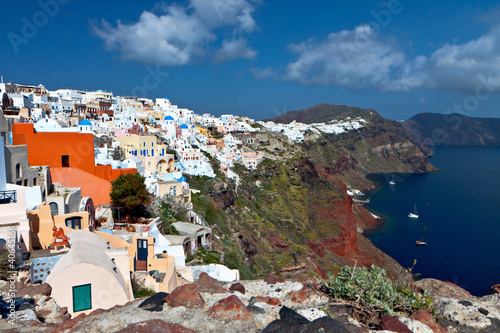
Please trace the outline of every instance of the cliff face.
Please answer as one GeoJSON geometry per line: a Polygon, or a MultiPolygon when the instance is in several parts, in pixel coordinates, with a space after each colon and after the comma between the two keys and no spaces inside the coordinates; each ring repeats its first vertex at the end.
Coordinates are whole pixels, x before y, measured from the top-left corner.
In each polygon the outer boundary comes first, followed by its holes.
{"type": "Polygon", "coordinates": [[[403,126],[419,140],[428,144],[437,146],[446,145],[466,145],[470,146],[493,145],[500,145],[500,119],[496,118],[473,118],[458,114],[441,114],[423,113],[415,116],[403,122],[403,126]]]}
{"type": "MultiPolygon", "coordinates": [[[[335,272],[340,266],[356,264],[366,266],[373,264],[386,268],[393,276],[404,275],[404,270],[397,262],[377,249],[359,232],[376,226],[378,222],[362,205],[355,203],[347,193],[349,188],[367,191],[374,189],[374,185],[364,177],[370,173],[390,172],[419,173],[437,170],[428,162],[430,150],[408,134],[399,123],[382,118],[375,111],[357,109],[356,115],[368,120],[364,128],[347,132],[340,135],[326,134],[309,138],[302,144],[283,145],[283,149],[271,151],[264,150],[268,158],[255,171],[248,171],[241,167],[234,168],[241,178],[241,183],[236,190],[216,183],[221,180],[204,180],[204,186],[214,181],[214,191],[193,197],[195,209],[213,226],[214,233],[222,238],[215,243],[216,249],[226,252],[226,265],[240,269],[243,278],[251,278],[278,271],[283,277],[309,277],[316,274],[324,277],[329,272],[335,272]]],[[[286,142],[286,138],[276,134],[277,139],[286,142]]],[[[198,184],[192,183],[194,189],[198,184]]]]}

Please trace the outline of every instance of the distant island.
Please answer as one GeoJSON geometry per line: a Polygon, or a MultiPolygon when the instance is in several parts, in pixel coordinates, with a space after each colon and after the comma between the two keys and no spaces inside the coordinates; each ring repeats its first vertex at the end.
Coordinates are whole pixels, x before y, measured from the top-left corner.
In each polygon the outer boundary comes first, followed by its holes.
{"type": "Polygon", "coordinates": [[[450,114],[422,113],[416,115],[409,119],[402,122],[405,129],[422,142],[432,146],[448,146],[452,145],[465,146],[485,146],[500,145],[500,118],[476,118],[454,113],[450,114]]]}

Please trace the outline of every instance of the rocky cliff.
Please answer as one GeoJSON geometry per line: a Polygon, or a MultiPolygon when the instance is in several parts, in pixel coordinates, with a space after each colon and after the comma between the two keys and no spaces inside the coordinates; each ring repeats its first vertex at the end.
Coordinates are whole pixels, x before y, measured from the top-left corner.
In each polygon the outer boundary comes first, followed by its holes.
{"type": "MultiPolygon", "coordinates": [[[[197,282],[180,286],[170,294],[158,293],[148,298],[138,299],[121,306],[116,306],[107,310],[98,309],[88,315],[82,314],[70,319],[64,314],[67,309],[59,307],[50,296],[50,289],[47,285],[24,287],[30,289],[16,307],[16,321],[15,326],[0,317],[0,332],[47,332],[62,333],[81,332],[98,333],[177,332],[189,333],[202,332],[230,333],[241,332],[254,333],[301,332],[339,332],[354,333],[377,332],[398,332],[433,333],[456,332],[483,333],[498,332],[500,328],[500,308],[498,304],[498,293],[482,297],[473,297],[466,291],[452,284],[430,279],[424,279],[416,284],[417,288],[429,292],[434,302],[431,312],[435,312],[434,316],[424,309],[407,312],[398,311],[391,316],[378,314],[368,305],[353,299],[332,298],[324,292],[318,283],[313,280],[300,282],[291,280],[280,281],[270,276],[263,280],[221,284],[203,273],[197,282]]],[[[0,301],[0,310],[7,302],[0,301]]]]}
{"type": "Polygon", "coordinates": [[[271,151],[264,146],[259,148],[267,157],[255,171],[249,171],[240,166],[235,168],[242,182],[236,187],[227,180],[191,179],[192,188],[211,187],[207,194],[194,195],[193,200],[196,211],[212,224],[214,232],[220,239],[215,239],[215,248],[224,252],[226,266],[240,269],[243,278],[257,278],[273,271],[285,277],[298,277],[325,276],[336,271],[342,266],[355,264],[367,266],[374,264],[385,268],[395,277],[405,276],[405,271],[397,262],[377,249],[362,235],[362,231],[376,226],[378,222],[361,204],[354,202],[351,196],[347,194],[350,188],[366,192],[374,189],[374,185],[364,177],[370,173],[392,172],[423,173],[437,170],[429,163],[430,150],[408,134],[399,123],[382,118],[375,111],[352,108],[348,111],[341,111],[335,106],[330,118],[325,118],[326,106],[322,105],[322,119],[363,117],[367,122],[363,128],[338,135],[333,134],[307,135],[304,143],[292,144],[281,134],[267,134],[282,143],[271,151]]]}
{"type": "Polygon", "coordinates": [[[408,120],[403,122],[403,126],[419,140],[428,144],[437,146],[446,145],[465,145],[470,146],[493,145],[500,145],[500,119],[496,118],[473,118],[458,114],[443,114],[423,113],[414,116],[408,120]]]}

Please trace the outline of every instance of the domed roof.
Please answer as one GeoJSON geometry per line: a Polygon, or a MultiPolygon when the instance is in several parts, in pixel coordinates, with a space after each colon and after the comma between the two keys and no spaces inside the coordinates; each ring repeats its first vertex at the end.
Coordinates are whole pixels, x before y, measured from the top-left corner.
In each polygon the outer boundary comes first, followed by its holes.
{"type": "Polygon", "coordinates": [[[166,120],[173,120],[175,119],[171,116],[167,116],[163,119],[166,120]]]}
{"type": "Polygon", "coordinates": [[[52,119],[46,118],[40,118],[35,125],[35,130],[37,127],[46,128],[50,127],[55,128],[59,128],[61,127],[58,122],[52,119]]]}
{"type": "Polygon", "coordinates": [[[163,98],[166,100],[170,99],[166,96],[163,98]]]}
{"type": "Polygon", "coordinates": [[[188,129],[188,126],[185,124],[183,124],[179,127],[181,127],[181,129],[188,129]]]}
{"type": "Polygon", "coordinates": [[[89,120],[83,119],[85,120],[80,121],[78,125],[81,126],[92,126],[92,125],[89,120]]]}

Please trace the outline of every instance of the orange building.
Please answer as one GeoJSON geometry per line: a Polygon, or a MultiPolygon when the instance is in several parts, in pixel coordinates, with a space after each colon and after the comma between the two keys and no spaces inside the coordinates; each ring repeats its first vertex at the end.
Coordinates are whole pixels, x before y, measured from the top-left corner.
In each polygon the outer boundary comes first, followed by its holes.
{"type": "Polygon", "coordinates": [[[101,166],[95,166],[93,134],[89,133],[67,132],[35,132],[33,123],[15,123],[12,127],[12,135],[13,145],[27,145],[29,162],[31,166],[48,165],[52,171],[52,180],[65,186],[74,187],[81,187],[82,196],[89,196],[93,198],[96,205],[107,203],[111,201],[109,196],[110,182],[117,178],[122,174],[137,173],[137,169],[112,169],[111,165],[101,166]],[[107,183],[97,181],[100,179],[107,183]]]}
{"type": "Polygon", "coordinates": [[[93,141],[93,133],[64,132],[35,132],[34,127],[32,123],[15,123],[12,127],[12,135],[13,145],[27,145],[28,149],[28,159],[31,166],[48,165],[52,168],[70,167],[74,168],[78,168],[92,174],[95,174],[95,165],[93,141]]]}

